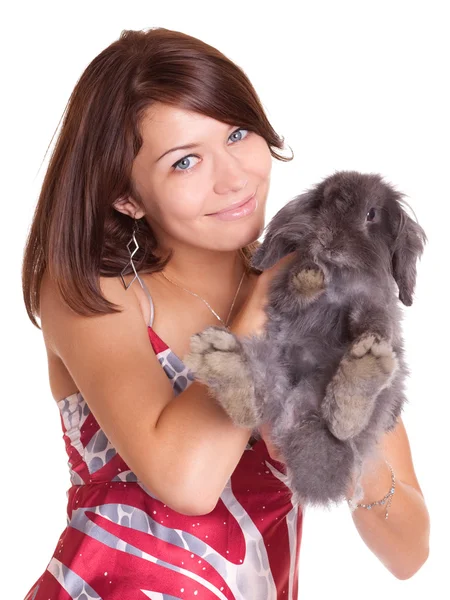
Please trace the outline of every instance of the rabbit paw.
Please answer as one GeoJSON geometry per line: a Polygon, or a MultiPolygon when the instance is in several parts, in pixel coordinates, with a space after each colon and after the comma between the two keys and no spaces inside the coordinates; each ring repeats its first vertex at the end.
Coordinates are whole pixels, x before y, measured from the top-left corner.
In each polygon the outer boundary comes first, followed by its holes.
{"type": "Polygon", "coordinates": [[[296,291],[298,291],[300,295],[299,299],[304,304],[308,304],[313,301],[322,294],[325,289],[324,275],[321,269],[315,265],[311,265],[302,269],[292,277],[292,282],[296,291]]]}
{"type": "Polygon", "coordinates": [[[397,358],[389,342],[373,334],[363,334],[352,346],[347,355],[343,357],[337,371],[328,385],[322,407],[322,413],[328,424],[331,432],[340,440],[346,440],[357,435],[367,426],[373,411],[375,400],[381,391],[389,385],[398,367],[397,358]]]}
{"type": "Polygon", "coordinates": [[[195,378],[211,388],[213,395],[221,405],[236,425],[252,428],[257,427],[260,422],[260,415],[257,409],[254,388],[242,346],[238,339],[234,334],[223,328],[214,326],[210,326],[203,331],[190,337],[190,351],[184,359],[185,364],[193,371],[195,378]]]}

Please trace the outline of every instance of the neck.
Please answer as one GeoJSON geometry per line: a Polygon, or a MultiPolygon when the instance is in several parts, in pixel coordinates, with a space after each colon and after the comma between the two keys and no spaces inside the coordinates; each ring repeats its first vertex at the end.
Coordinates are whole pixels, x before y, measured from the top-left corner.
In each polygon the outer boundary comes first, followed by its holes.
{"type": "Polygon", "coordinates": [[[210,293],[214,290],[221,289],[225,286],[233,285],[239,282],[244,266],[242,257],[238,251],[211,251],[199,249],[194,249],[188,252],[175,252],[164,270],[165,274],[173,279],[178,283],[200,294],[203,292],[210,293]]]}
{"type": "MultiPolygon", "coordinates": [[[[225,320],[244,272],[244,261],[239,251],[211,251],[200,249],[193,249],[188,252],[174,251],[171,259],[163,271],[173,282],[197,294],[210,303],[211,307],[225,320]]],[[[247,294],[248,277],[244,277],[232,314],[236,313],[247,294]]],[[[173,287],[172,282],[164,281],[168,285],[173,287]]],[[[184,297],[183,302],[191,301],[184,297]]],[[[186,293],[180,290],[181,294],[186,293]]]]}

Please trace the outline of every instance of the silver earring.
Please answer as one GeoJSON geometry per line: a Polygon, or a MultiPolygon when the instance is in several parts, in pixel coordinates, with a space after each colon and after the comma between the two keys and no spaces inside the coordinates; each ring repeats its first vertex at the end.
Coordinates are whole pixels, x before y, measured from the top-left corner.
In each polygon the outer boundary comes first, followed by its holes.
{"type": "Polygon", "coordinates": [[[136,238],[136,234],[138,230],[137,220],[134,217],[132,236],[130,240],[127,245],[127,249],[130,256],[130,260],[121,272],[121,278],[123,283],[126,290],[132,285],[136,278],[139,280],[139,277],[132,259],[135,254],[139,248],[136,238]],[[123,276],[126,270],[127,270],[130,264],[135,274],[135,276],[127,286],[123,276]],[[132,251],[130,247],[133,243],[135,246],[132,251]]]}

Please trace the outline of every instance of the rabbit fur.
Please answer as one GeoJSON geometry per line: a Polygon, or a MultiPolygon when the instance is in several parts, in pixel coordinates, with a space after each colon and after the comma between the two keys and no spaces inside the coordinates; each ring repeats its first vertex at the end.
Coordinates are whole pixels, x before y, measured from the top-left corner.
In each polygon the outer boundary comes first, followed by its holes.
{"type": "Polygon", "coordinates": [[[191,337],[190,350],[185,360],[197,379],[207,385],[214,397],[237,425],[255,429],[264,422],[271,423],[271,439],[285,457],[286,478],[295,502],[325,507],[344,500],[352,478],[357,474],[354,502],[362,498],[361,477],[363,460],[374,453],[381,434],[393,429],[405,403],[404,382],[409,372],[405,362],[401,326],[402,311],[398,299],[406,306],[412,305],[416,276],[416,262],[427,240],[423,229],[405,213],[403,195],[377,174],[364,174],[354,171],[339,171],[287,203],[268,224],[263,242],[253,255],[252,266],[262,271],[274,265],[285,255],[293,253],[293,260],[279,270],[271,282],[266,308],[267,318],[264,334],[240,338],[223,327],[211,326],[191,337]]]}

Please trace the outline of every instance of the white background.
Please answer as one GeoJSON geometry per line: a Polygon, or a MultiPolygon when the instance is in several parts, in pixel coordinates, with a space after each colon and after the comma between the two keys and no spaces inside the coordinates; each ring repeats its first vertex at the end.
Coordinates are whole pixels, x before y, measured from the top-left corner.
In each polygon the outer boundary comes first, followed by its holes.
{"type": "Polygon", "coordinates": [[[449,552],[448,502],[443,489],[449,471],[446,439],[450,395],[448,385],[448,273],[450,128],[449,123],[449,20],[444,15],[445,2],[430,1],[324,2],[188,2],[164,2],[18,2],[3,10],[1,46],[2,74],[1,114],[2,134],[1,318],[2,360],[1,510],[3,547],[1,597],[10,600],[22,598],[47,565],[65,522],[65,494],[69,481],[58,411],[50,393],[42,334],[27,319],[22,299],[20,273],[23,247],[48,160],[44,156],[73,87],[88,63],[124,30],[162,26],[192,34],[217,47],[247,71],[274,126],[294,150],[295,160],[287,164],[275,162],[267,212],[268,221],[286,201],[337,169],[379,172],[404,192],[430,239],[419,268],[415,303],[403,313],[408,362],[412,372],[408,388],[409,403],[403,417],[409,435],[416,470],[432,518],[431,558],[411,580],[397,581],[361,541],[345,505],[331,512],[309,510],[305,518],[300,570],[300,599],[312,600],[328,597],[365,600],[421,598],[433,588],[438,597],[450,597],[446,571],[449,552]]]}

